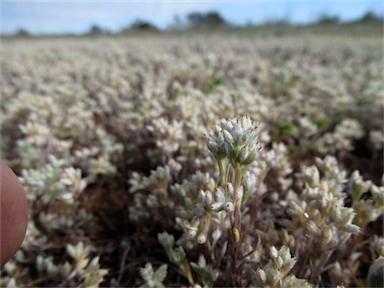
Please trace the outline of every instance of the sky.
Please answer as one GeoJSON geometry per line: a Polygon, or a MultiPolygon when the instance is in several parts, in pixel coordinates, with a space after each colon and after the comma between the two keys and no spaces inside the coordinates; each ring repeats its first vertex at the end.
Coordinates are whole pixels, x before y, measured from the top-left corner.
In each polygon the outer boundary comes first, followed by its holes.
{"type": "Polygon", "coordinates": [[[251,22],[255,24],[282,19],[289,19],[291,23],[304,24],[315,20],[322,15],[337,16],[343,21],[353,20],[360,17],[369,10],[379,15],[384,15],[384,1],[376,0],[312,0],[308,1],[300,0],[220,0],[141,0],[60,0],[0,0],[0,10],[1,16],[0,33],[12,34],[22,28],[34,34],[85,33],[93,24],[113,32],[128,26],[134,21],[138,19],[149,21],[162,29],[172,24],[176,15],[183,16],[191,12],[197,12],[204,13],[210,11],[216,11],[226,20],[232,24],[241,25],[251,22]]]}

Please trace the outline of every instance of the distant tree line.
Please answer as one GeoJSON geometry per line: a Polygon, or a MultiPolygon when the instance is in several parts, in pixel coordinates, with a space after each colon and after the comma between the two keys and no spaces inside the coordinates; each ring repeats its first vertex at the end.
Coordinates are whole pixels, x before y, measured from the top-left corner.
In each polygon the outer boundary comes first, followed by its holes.
{"type": "Polygon", "coordinates": [[[210,12],[203,14],[205,13],[203,13],[194,12],[187,15],[187,27],[190,28],[216,28],[222,26],[227,26],[229,25],[225,19],[217,12],[210,12]]]}
{"type": "MultiPolygon", "coordinates": [[[[354,21],[349,22],[352,23],[366,23],[379,22],[383,22],[383,17],[381,17],[377,15],[370,11],[366,12],[361,18],[354,21]]],[[[336,24],[341,22],[339,17],[337,16],[333,16],[325,14],[323,16],[322,14],[314,24],[336,24]]]]}
{"type": "MultiPolygon", "coordinates": [[[[230,27],[234,26],[216,11],[210,11],[205,13],[197,12],[192,12],[183,17],[176,15],[172,24],[168,26],[168,30],[189,30],[212,29],[230,27]]],[[[157,32],[161,30],[156,25],[151,22],[146,20],[138,19],[130,24],[130,25],[121,29],[118,33],[126,33],[138,31],[139,32],[144,31],[157,32]]],[[[349,23],[364,23],[383,22],[383,17],[369,11],[360,18],[349,23]]],[[[312,23],[314,25],[318,25],[337,24],[341,23],[339,16],[333,16],[324,14],[319,16],[317,20],[312,23]]],[[[92,26],[88,34],[96,35],[99,34],[108,33],[107,31],[102,29],[97,26],[92,26]]],[[[277,20],[271,24],[279,24],[288,25],[291,23],[285,18],[284,20],[277,20]]],[[[249,22],[246,26],[250,26],[249,22]]]]}
{"type": "MultiPolygon", "coordinates": [[[[182,17],[176,15],[172,24],[168,26],[167,30],[190,30],[211,29],[215,29],[229,27],[235,27],[225,19],[216,11],[210,11],[205,13],[199,12],[192,12],[182,17]]],[[[162,31],[154,24],[148,20],[138,19],[127,26],[119,30],[116,34],[121,34],[133,32],[157,32],[162,31]]],[[[348,22],[349,23],[364,23],[383,22],[383,17],[369,11],[357,20],[348,22]]],[[[318,25],[337,24],[341,23],[339,16],[332,16],[325,14],[319,16],[317,20],[312,23],[314,25],[318,25]]],[[[95,24],[90,26],[90,28],[86,34],[92,36],[111,34],[113,33],[95,24]]],[[[263,24],[258,25],[271,24],[277,24],[290,25],[290,22],[286,19],[282,20],[268,21],[263,24]]],[[[25,37],[31,34],[24,28],[17,30],[15,36],[25,37]]],[[[247,27],[254,26],[259,26],[248,22],[245,26],[247,27]]]]}

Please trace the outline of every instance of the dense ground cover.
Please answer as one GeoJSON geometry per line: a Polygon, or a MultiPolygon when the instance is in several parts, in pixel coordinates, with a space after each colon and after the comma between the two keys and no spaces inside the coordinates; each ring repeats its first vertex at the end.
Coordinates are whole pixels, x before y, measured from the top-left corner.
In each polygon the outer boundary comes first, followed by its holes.
{"type": "Polygon", "coordinates": [[[1,286],[138,286],[228,286],[366,286],[369,266],[384,253],[382,224],[384,204],[383,169],[383,114],[384,85],[382,79],[383,58],[381,39],[367,37],[337,36],[242,37],[218,35],[172,37],[168,35],[149,37],[74,39],[22,39],[3,41],[2,47],[0,88],[1,157],[17,172],[26,191],[30,210],[30,220],[26,238],[20,251],[2,270],[1,286]],[[242,152],[237,155],[236,144],[242,152]]]}

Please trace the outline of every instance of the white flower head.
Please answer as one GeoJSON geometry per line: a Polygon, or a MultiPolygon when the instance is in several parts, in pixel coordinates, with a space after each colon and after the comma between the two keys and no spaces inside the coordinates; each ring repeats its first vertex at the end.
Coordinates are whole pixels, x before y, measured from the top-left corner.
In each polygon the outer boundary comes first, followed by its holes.
{"type": "Polygon", "coordinates": [[[212,135],[207,136],[207,145],[209,150],[213,153],[214,157],[218,160],[222,159],[226,157],[225,147],[224,138],[223,132],[220,126],[216,126],[213,131],[212,135]]]}
{"type": "Polygon", "coordinates": [[[224,140],[225,154],[232,166],[236,166],[238,164],[246,166],[252,163],[257,157],[259,150],[263,147],[259,140],[260,136],[260,131],[259,126],[254,124],[251,119],[247,116],[243,116],[240,118],[235,118],[227,120],[223,119],[220,123],[224,140]]]}

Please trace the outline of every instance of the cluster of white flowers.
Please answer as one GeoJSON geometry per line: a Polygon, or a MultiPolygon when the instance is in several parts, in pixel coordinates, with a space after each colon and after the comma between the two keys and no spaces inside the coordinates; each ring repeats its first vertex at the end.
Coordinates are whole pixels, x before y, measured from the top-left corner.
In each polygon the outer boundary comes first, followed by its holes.
{"type": "Polygon", "coordinates": [[[213,137],[208,137],[208,147],[214,155],[216,159],[221,159],[223,154],[223,150],[225,151],[225,155],[233,167],[237,165],[247,166],[248,165],[255,161],[257,154],[261,148],[261,146],[258,141],[259,135],[259,131],[258,127],[254,125],[249,117],[245,116],[244,117],[228,120],[223,119],[220,123],[219,126],[215,128],[213,137]],[[221,131],[222,135],[218,135],[221,131]]]}
{"type": "Polygon", "coordinates": [[[382,128],[383,94],[381,42],[376,39],[322,38],[304,42],[295,37],[268,37],[262,40],[245,37],[216,36],[209,38],[195,36],[181,40],[170,35],[165,37],[118,39],[15,40],[2,42],[0,93],[1,157],[16,171],[25,189],[30,209],[30,219],[26,238],[20,251],[4,268],[0,286],[88,286],[109,285],[158,287],[171,286],[209,287],[214,286],[273,286],[288,287],[352,285],[366,284],[368,267],[373,264],[370,275],[374,278],[381,265],[383,240],[377,228],[384,212],[384,188],[380,180],[382,172],[383,133],[382,128]],[[125,241],[131,245],[129,250],[118,253],[125,241]]]}
{"type": "Polygon", "coordinates": [[[164,118],[160,118],[153,121],[153,124],[147,126],[148,131],[149,131],[154,135],[156,135],[156,143],[157,147],[161,150],[163,154],[169,157],[176,151],[179,149],[180,143],[183,138],[183,126],[181,122],[175,121],[170,123],[164,118]]]}
{"type": "Polygon", "coordinates": [[[69,204],[74,204],[74,202],[86,186],[88,181],[82,177],[80,169],[75,169],[72,167],[65,168],[66,160],[59,160],[53,156],[48,159],[49,163],[39,169],[22,170],[22,174],[20,179],[24,187],[28,187],[27,196],[32,202],[37,198],[41,198],[43,203],[48,203],[60,199],[69,204]]]}
{"type": "MultiPolygon", "coordinates": [[[[371,188],[371,182],[363,181],[357,171],[353,173],[348,183],[346,171],[339,168],[337,160],[333,157],[328,156],[324,159],[316,159],[316,162],[322,173],[315,166],[303,167],[302,175],[304,188],[301,195],[289,193],[288,208],[288,213],[293,219],[289,221],[284,221],[286,228],[294,233],[296,239],[309,238],[311,245],[316,245],[319,249],[305,252],[301,249],[313,249],[304,245],[300,247],[295,245],[298,252],[316,255],[309,266],[304,257],[299,260],[302,271],[299,275],[311,275],[311,281],[321,274],[321,269],[329,260],[334,251],[339,250],[353,234],[359,234],[369,222],[374,221],[378,216],[383,214],[384,204],[381,199],[384,195],[384,191],[379,192],[377,186],[368,201],[361,200],[360,196],[371,188]],[[352,207],[346,207],[344,203],[348,196],[352,198],[352,207]]],[[[350,282],[353,277],[353,273],[336,262],[330,277],[336,281],[343,280],[345,284],[350,282]]],[[[362,254],[352,251],[348,255],[349,261],[356,261],[362,254]]],[[[348,252],[343,249],[344,253],[348,252]]]]}
{"type": "MultiPolygon", "coordinates": [[[[100,268],[99,260],[99,256],[93,257],[91,255],[91,247],[81,242],[80,242],[75,245],[67,244],[65,248],[66,251],[73,261],[66,261],[65,263],[55,264],[54,257],[43,254],[37,255],[35,265],[37,274],[47,281],[53,283],[59,277],[65,279],[64,283],[68,286],[72,286],[77,283],[83,287],[98,287],[109,270],[100,268]]],[[[15,262],[12,260],[6,264],[5,269],[8,274],[12,274],[13,270],[15,270],[15,262]]],[[[8,280],[8,287],[17,287],[19,284],[19,278],[12,278],[8,280]]],[[[26,261],[26,259],[20,259],[19,255],[19,261],[26,261]]]]}
{"type": "Polygon", "coordinates": [[[325,154],[330,153],[334,153],[338,151],[349,151],[353,149],[352,140],[361,138],[364,136],[364,132],[360,124],[355,120],[350,119],[346,119],[336,126],[335,131],[331,133],[327,133],[319,139],[317,143],[319,151],[325,154]]]}
{"type": "Polygon", "coordinates": [[[366,226],[368,223],[374,221],[384,213],[384,186],[377,186],[371,183],[371,181],[364,181],[360,175],[358,171],[354,171],[351,176],[349,182],[349,192],[352,197],[352,206],[356,212],[355,223],[362,227],[366,226]],[[369,191],[373,197],[365,199],[361,196],[369,191]]]}
{"type": "Polygon", "coordinates": [[[270,259],[266,265],[262,268],[258,268],[255,272],[255,282],[258,287],[276,287],[279,282],[279,286],[284,287],[291,287],[290,285],[301,287],[312,287],[305,280],[299,279],[292,275],[289,277],[285,277],[291,269],[296,263],[296,259],[291,256],[289,249],[286,245],[282,247],[278,251],[273,245],[269,250],[270,259]]]}
{"type": "MultiPolygon", "coordinates": [[[[303,168],[303,175],[305,183],[302,200],[290,202],[290,207],[288,211],[291,216],[301,222],[307,230],[310,235],[319,243],[321,243],[324,252],[328,250],[333,250],[339,245],[347,240],[351,233],[360,233],[359,226],[352,224],[354,218],[356,214],[352,208],[345,207],[343,202],[346,195],[342,192],[343,188],[342,183],[346,181],[342,179],[333,178],[333,175],[325,172],[325,179],[320,180],[320,173],[316,167],[312,166],[303,168]]],[[[334,170],[331,172],[339,176],[343,174],[342,171],[334,170]]]]}

